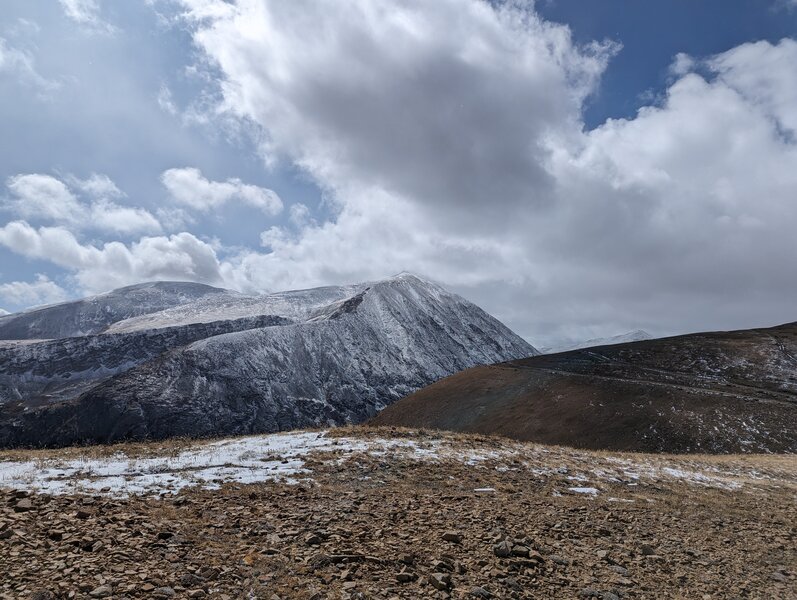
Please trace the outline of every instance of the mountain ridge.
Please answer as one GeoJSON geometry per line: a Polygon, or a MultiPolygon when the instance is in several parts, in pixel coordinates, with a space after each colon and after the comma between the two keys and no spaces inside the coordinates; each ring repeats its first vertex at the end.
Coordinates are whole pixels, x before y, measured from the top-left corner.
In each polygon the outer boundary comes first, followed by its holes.
{"type": "Polygon", "coordinates": [[[0,445],[61,445],[91,441],[268,432],[299,427],[360,422],[391,402],[439,378],[473,365],[536,354],[536,349],[478,307],[434,283],[406,274],[379,281],[273,294],[261,297],[215,295],[124,320],[96,335],[39,342],[0,343],[0,354],[5,356],[0,369],[0,445]],[[91,364],[105,365],[106,371],[91,372],[91,364]],[[245,322],[254,318],[272,319],[269,323],[245,322]],[[224,312],[233,318],[222,321],[215,318],[224,312]],[[237,301],[240,311],[231,310],[237,301]]]}

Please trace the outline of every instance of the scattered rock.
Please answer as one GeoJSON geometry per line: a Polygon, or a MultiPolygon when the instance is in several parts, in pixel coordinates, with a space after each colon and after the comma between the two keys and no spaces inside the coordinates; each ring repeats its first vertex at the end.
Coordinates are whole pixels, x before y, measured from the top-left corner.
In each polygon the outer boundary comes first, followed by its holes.
{"type": "Polygon", "coordinates": [[[656,555],[656,548],[650,544],[644,543],[640,545],[640,553],[644,556],[656,555]]]}
{"type": "Polygon", "coordinates": [[[494,545],[493,549],[494,553],[497,557],[504,558],[509,557],[512,552],[512,544],[505,540],[494,545]]]}
{"type": "Polygon", "coordinates": [[[97,587],[90,591],[89,595],[94,598],[106,598],[112,596],[113,590],[110,586],[106,585],[102,585],[97,587]]]}
{"type": "Polygon", "coordinates": [[[316,533],[310,533],[305,536],[304,541],[306,545],[318,545],[322,543],[322,537],[316,533]]]}
{"type": "Polygon", "coordinates": [[[180,577],[179,581],[181,586],[188,588],[192,588],[200,585],[205,582],[204,578],[192,573],[186,573],[180,577]]]}
{"type": "Polygon", "coordinates": [[[445,541],[454,543],[458,544],[462,542],[463,538],[462,534],[458,532],[454,531],[446,531],[441,538],[445,541]]]}
{"type": "Polygon", "coordinates": [[[447,573],[432,573],[429,577],[429,582],[435,589],[440,590],[448,590],[451,586],[451,576],[447,573]]]}

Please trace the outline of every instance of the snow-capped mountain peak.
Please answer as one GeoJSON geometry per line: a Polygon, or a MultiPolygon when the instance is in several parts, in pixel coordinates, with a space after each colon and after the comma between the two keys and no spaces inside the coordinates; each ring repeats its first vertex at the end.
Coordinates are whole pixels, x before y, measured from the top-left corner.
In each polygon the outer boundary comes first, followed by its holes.
{"type": "MultiPolygon", "coordinates": [[[[173,288],[153,283],[104,294],[101,305],[113,307],[104,321],[88,310],[89,322],[96,330],[87,336],[82,325],[77,337],[39,341],[0,342],[0,445],[57,445],[89,440],[99,441],[177,435],[196,436],[283,430],[297,427],[362,421],[389,403],[429,383],[468,367],[532,355],[538,351],[480,308],[435,283],[404,273],[380,281],[250,296],[213,288],[173,288]],[[128,317],[118,308],[129,306],[128,297],[157,290],[161,300],[128,317]]],[[[74,313],[84,315],[96,299],[88,299],[67,305],[74,313]]]]}

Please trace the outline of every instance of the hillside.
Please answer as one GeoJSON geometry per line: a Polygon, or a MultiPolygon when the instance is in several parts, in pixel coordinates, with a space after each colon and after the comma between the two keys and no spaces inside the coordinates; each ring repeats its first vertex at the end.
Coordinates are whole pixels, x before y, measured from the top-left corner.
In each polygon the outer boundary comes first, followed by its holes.
{"type": "Polygon", "coordinates": [[[375,424],[438,428],[456,431],[499,434],[517,439],[585,448],[664,452],[797,452],[797,323],[772,328],[687,335],[538,356],[470,369],[432,384],[385,409],[371,421],[375,424]]]}
{"type": "Polygon", "coordinates": [[[301,427],[361,422],[386,405],[438,379],[471,366],[530,355],[536,350],[478,307],[436,284],[405,273],[383,281],[257,296],[243,296],[232,293],[203,294],[194,300],[115,322],[99,334],[44,341],[14,340],[0,343],[0,446],[58,446],[76,443],[279,431],[301,427]]]}
{"type": "Polygon", "coordinates": [[[286,600],[388,598],[493,598],[497,599],[570,598],[611,600],[639,598],[792,598],[797,581],[795,543],[797,475],[795,461],[783,456],[669,456],[581,451],[484,437],[356,427],[337,431],[308,431],[201,442],[165,442],[48,451],[0,452],[0,548],[3,552],[0,598],[261,598],[286,600]]]}

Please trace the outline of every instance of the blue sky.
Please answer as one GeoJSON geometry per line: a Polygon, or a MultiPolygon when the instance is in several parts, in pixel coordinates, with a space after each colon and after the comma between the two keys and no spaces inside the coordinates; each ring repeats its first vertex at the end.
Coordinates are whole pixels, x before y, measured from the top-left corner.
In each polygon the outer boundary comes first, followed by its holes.
{"type": "Polygon", "coordinates": [[[678,52],[700,57],[716,54],[752,40],[767,40],[774,43],[785,37],[794,37],[797,30],[797,10],[789,9],[787,2],[770,2],[759,0],[672,0],[665,1],[605,0],[586,3],[579,0],[541,0],[537,5],[539,12],[548,19],[567,24],[578,42],[587,43],[592,40],[608,38],[620,42],[624,48],[612,60],[603,77],[599,91],[587,106],[585,120],[588,127],[594,127],[607,119],[633,116],[638,108],[650,102],[650,95],[661,94],[669,81],[668,67],[678,52]]]}
{"type": "Polygon", "coordinates": [[[779,228],[792,216],[788,180],[761,172],[737,182],[739,167],[767,157],[771,169],[790,165],[795,153],[789,102],[795,90],[791,40],[797,37],[797,4],[783,0],[675,0],[664,2],[549,0],[508,5],[477,0],[445,0],[434,6],[415,1],[371,10],[365,0],[287,7],[264,0],[154,0],[146,2],[6,0],[0,20],[0,228],[0,306],[10,311],[152,278],[190,279],[254,292],[375,278],[406,269],[439,280],[482,305],[532,341],[541,344],[643,328],[657,334],[793,320],[789,288],[775,269],[797,251],[779,228]],[[751,156],[723,155],[724,118],[737,125],[751,156]],[[680,157],[705,157],[714,152],[699,178],[680,157]],[[641,157],[621,149],[637,144],[649,150],[641,157]],[[716,125],[698,119],[703,110],[718,116],[716,125]],[[722,244],[707,245],[704,234],[722,237],[722,244]],[[683,136],[670,140],[667,132],[684,126],[683,136]]]}

